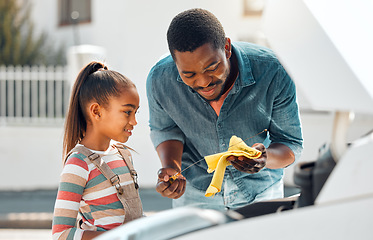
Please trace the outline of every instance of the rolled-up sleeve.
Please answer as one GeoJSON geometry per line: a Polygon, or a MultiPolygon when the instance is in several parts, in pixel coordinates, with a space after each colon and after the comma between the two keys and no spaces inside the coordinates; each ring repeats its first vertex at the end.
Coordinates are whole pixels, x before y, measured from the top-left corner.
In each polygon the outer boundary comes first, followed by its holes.
{"type": "Polygon", "coordinates": [[[184,144],[185,138],[183,133],[167,112],[161,105],[158,99],[162,97],[163,94],[167,94],[166,89],[161,90],[162,86],[156,86],[157,82],[161,81],[162,77],[157,71],[155,65],[151,70],[148,76],[147,81],[146,87],[149,109],[149,118],[150,136],[153,144],[155,148],[160,144],[165,141],[172,140],[176,140],[180,141],[184,144]]]}
{"type": "Polygon", "coordinates": [[[289,76],[281,66],[278,71],[276,82],[276,92],[274,101],[273,106],[272,118],[270,128],[270,134],[271,142],[276,143],[280,143],[285,145],[289,147],[293,152],[295,156],[295,160],[299,159],[303,149],[303,144],[302,131],[299,113],[298,106],[296,99],[296,89],[294,83],[289,76]]]}

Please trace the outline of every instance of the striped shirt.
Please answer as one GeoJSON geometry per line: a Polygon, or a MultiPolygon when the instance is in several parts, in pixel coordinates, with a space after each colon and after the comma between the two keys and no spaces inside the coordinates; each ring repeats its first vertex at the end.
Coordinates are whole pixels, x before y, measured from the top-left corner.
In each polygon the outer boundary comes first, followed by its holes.
{"type": "MultiPolygon", "coordinates": [[[[124,210],[122,204],[118,199],[116,190],[100,171],[96,167],[93,163],[87,164],[84,155],[78,152],[73,152],[67,159],[61,174],[61,177],[54,209],[54,214],[52,230],[53,239],[81,239],[84,230],[76,227],[76,223],[79,211],[83,222],[83,228],[96,231],[106,231],[121,225],[124,220],[124,210]]],[[[103,152],[95,151],[90,151],[100,154],[102,158],[112,170],[116,174],[122,179],[124,179],[123,175],[128,174],[129,170],[121,155],[115,147],[111,146],[107,151],[103,152]]],[[[131,184],[121,180],[121,185],[131,184]]]]}

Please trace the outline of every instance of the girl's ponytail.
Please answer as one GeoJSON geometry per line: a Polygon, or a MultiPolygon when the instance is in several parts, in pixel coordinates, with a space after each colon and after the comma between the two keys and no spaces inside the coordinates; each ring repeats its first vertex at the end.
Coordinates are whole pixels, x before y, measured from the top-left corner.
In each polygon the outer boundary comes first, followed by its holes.
{"type": "Polygon", "coordinates": [[[72,88],[72,89],[68,111],[65,122],[63,142],[63,159],[65,159],[67,155],[75,146],[78,143],[82,140],[85,135],[87,128],[87,124],[86,107],[90,102],[94,101],[103,106],[107,105],[110,97],[118,97],[122,92],[122,90],[128,87],[135,87],[134,83],[118,72],[110,70],[102,63],[93,61],[83,68],[80,72],[72,88]]]}
{"type": "Polygon", "coordinates": [[[72,88],[68,110],[68,112],[65,121],[63,143],[63,156],[64,162],[67,155],[84,136],[86,131],[86,121],[82,107],[80,101],[79,96],[82,86],[89,76],[94,73],[100,70],[105,70],[109,69],[102,63],[98,62],[91,62],[80,71],[72,88]]]}

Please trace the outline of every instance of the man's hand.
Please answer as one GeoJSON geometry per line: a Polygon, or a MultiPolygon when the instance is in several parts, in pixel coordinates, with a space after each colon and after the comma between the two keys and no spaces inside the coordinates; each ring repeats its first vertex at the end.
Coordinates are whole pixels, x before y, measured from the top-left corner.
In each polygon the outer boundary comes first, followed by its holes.
{"type": "Polygon", "coordinates": [[[247,157],[241,156],[237,157],[232,155],[232,156],[227,157],[227,159],[232,165],[234,167],[238,170],[243,172],[250,173],[256,173],[263,169],[265,167],[267,160],[267,154],[266,149],[264,145],[260,143],[255,143],[252,147],[262,152],[261,156],[259,158],[255,159],[245,158],[247,157]]]}
{"type": "Polygon", "coordinates": [[[161,168],[158,172],[158,179],[156,187],[157,192],[158,192],[164,197],[166,197],[174,199],[180,198],[184,193],[185,192],[186,180],[184,176],[180,174],[174,181],[170,181],[170,177],[178,173],[175,169],[171,168],[161,168]]]}

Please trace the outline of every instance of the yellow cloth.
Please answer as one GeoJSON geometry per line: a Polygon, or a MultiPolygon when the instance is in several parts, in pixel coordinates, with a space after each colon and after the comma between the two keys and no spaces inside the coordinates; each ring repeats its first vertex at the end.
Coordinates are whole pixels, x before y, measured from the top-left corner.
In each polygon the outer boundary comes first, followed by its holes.
{"type": "Polygon", "coordinates": [[[221,191],[221,187],[223,180],[226,166],[231,165],[229,161],[226,160],[227,157],[232,155],[237,156],[242,156],[253,159],[259,158],[261,156],[261,152],[258,150],[250,147],[246,145],[244,141],[240,138],[236,136],[232,136],[230,140],[228,151],[211,155],[205,157],[205,160],[208,166],[207,172],[210,173],[215,172],[209,187],[208,188],[205,193],[205,196],[208,197],[214,196],[216,193],[221,191]]]}

